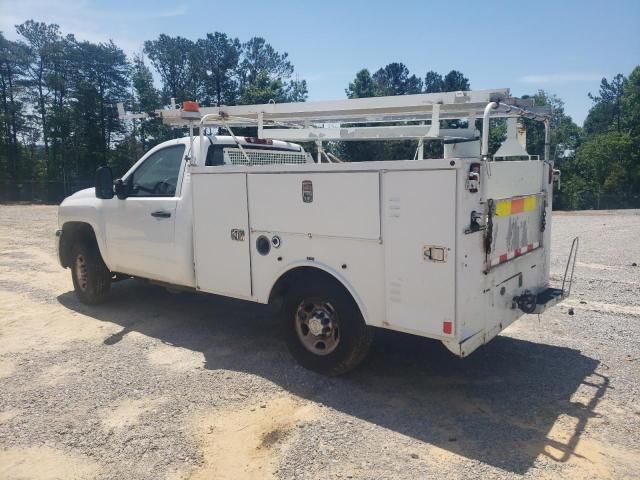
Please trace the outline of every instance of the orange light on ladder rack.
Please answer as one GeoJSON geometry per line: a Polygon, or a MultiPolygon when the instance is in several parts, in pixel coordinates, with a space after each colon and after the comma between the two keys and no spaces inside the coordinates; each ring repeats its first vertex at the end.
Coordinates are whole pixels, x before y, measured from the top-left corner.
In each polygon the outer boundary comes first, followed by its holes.
{"type": "Polygon", "coordinates": [[[184,101],[182,104],[182,111],[185,112],[199,112],[199,105],[197,102],[193,101],[184,101]]]}

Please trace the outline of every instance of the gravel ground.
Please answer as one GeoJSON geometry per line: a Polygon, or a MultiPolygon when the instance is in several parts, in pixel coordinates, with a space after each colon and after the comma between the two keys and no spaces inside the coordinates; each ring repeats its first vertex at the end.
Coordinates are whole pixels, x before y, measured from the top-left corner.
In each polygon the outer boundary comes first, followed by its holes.
{"type": "Polygon", "coordinates": [[[73,294],[69,272],[57,266],[53,245],[57,208],[40,206],[0,206],[0,479],[98,479],[383,478],[637,478],[640,471],[640,266],[640,218],[640,211],[554,214],[552,278],[560,280],[572,236],[581,235],[581,245],[573,298],[541,316],[524,317],[466,360],[455,359],[439,343],[381,330],[369,359],[361,368],[345,377],[330,379],[305,371],[293,363],[277,334],[268,308],[214,296],[169,293],[133,279],[115,284],[111,303],[91,308],[80,305],[73,294]]]}

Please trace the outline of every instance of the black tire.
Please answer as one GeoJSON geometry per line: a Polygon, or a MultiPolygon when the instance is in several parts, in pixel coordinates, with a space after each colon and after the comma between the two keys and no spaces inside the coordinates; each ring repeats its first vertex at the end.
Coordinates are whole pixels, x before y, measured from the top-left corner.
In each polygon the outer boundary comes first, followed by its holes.
{"type": "Polygon", "coordinates": [[[77,297],[83,304],[90,305],[94,305],[102,303],[108,299],[110,291],[112,274],[108,269],[103,260],[97,247],[82,242],[74,244],[71,251],[71,259],[70,266],[74,288],[77,297]]]}
{"type": "MultiPolygon", "coordinates": [[[[286,294],[280,314],[286,342],[290,352],[297,362],[307,369],[323,374],[333,376],[343,374],[353,369],[365,359],[373,340],[374,329],[366,325],[359,308],[349,293],[335,281],[320,277],[311,281],[296,282],[286,294]],[[305,346],[303,339],[305,333],[296,326],[301,324],[299,312],[308,317],[306,309],[313,304],[314,317],[319,315],[324,319],[325,308],[332,313],[330,324],[337,327],[339,341],[335,342],[335,328],[327,334],[332,344],[328,354],[326,348],[321,352],[317,347],[305,346]]],[[[306,343],[316,341],[317,346],[323,344],[323,336],[314,336],[307,328],[309,339],[305,338],[306,343]]]]}

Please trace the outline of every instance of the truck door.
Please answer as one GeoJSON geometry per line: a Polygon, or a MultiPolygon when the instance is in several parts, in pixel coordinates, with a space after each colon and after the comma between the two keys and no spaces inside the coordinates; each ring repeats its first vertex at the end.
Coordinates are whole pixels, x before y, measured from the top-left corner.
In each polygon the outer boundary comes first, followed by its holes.
{"type": "Polygon", "coordinates": [[[179,199],[176,194],[184,168],[184,144],[163,148],[153,153],[142,162],[125,180],[130,186],[129,196],[124,201],[115,197],[105,202],[103,211],[110,268],[114,271],[126,273],[152,279],[171,281],[179,258],[175,243],[176,206],[179,199]]]}
{"type": "Polygon", "coordinates": [[[250,261],[246,173],[219,173],[201,173],[193,175],[194,235],[194,247],[196,278],[196,284],[199,290],[228,296],[250,298],[251,294],[250,261]]]}
{"type": "Polygon", "coordinates": [[[384,202],[385,286],[387,313],[387,321],[391,327],[436,338],[447,332],[454,321],[455,301],[455,208],[456,170],[428,170],[424,171],[395,171],[385,173],[383,182],[384,202]]]}
{"type": "Polygon", "coordinates": [[[542,188],[547,180],[545,162],[530,160],[528,161],[505,161],[491,162],[491,176],[487,178],[487,194],[491,228],[486,231],[487,236],[491,232],[490,244],[491,248],[486,260],[486,271],[508,262],[518,262],[518,259],[543,246],[543,237],[545,228],[546,202],[546,191],[542,188]]]}

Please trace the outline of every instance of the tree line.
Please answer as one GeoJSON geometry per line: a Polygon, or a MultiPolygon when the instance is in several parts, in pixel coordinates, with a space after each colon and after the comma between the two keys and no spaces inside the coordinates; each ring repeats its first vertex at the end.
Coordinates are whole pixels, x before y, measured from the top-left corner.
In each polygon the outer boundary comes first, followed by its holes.
{"type": "MultiPolygon", "coordinates": [[[[129,58],[114,42],[94,43],[76,39],[74,35],[63,33],[57,25],[29,20],[15,27],[20,40],[10,41],[0,32],[0,88],[2,92],[0,111],[0,188],[7,189],[25,182],[41,181],[63,186],[55,195],[56,199],[76,188],[78,180],[89,182],[97,166],[110,164],[119,175],[146,151],[158,143],[185,133],[164,127],[156,118],[124,123],[117,118],[116,104],[123,101],[131,111],[153,111],[169,104],[171,97],[178,102],[194,99],[205,105],[226,105],[300,101],[306,100],[308,93],[306,81],[297,79],[294,67],[286,52],[279,52],[263,38],[257,36],[244,42],[219,31],[196,40],[162,34],[157,39],[144,42],[144,51],[129,58]],[[155,86],[153,69],[160,80],[160,89],[155,86]]],[[[570,209],[640,206],[640,67],[636,67],[627,78],[620,73],[611,79],[603,78],[598,92],[588,94],[593,103],[582,128],[565,114],[563,101],[551,93],[540,91],[530,94],[536,104],[552,106],[552,153],[562,171],[562,188],[556,195],[556,207],[570,209]]],[[[403,63],[393,62],[374,71],[360,70],[344,90],[348,98],[470,90],[470,81],[461,71],[453,70],[445,74],[428,70],[424,76],[410,72],[403,63]]],[[[346,142],[326,146],[345,161],[413,158],[418,142],[404,140],[377,142],[346,142]]],[[[527,124],[527,148],[531,155],[543,155],[544,135],[542,125],[525,120],[527,124]]],[[[496,151],[505,133],[505,123],[497,120],[490,136],[490,152],[496,151]]],[[[442,142],[427,142],[425,146],[425,158],[442,156],[442,142]]],[[[448,122],[449,129],[465,125],[448,122]]]]}
{"type": "Polygon", "coordinates": [[[178,102],[196,99],[206,104],[239,104],[302,101],[307,97],[307,82],[293,78],[294,68],[286,53],[280,53],[262,38],[254,37],[243,43],[218,31],[194,42],[186,38],[163,35],[144,43],[144,53],[161,79],[162,89],[156,89],[153,75],[142,54],[129,58],[114,42],[96,43],[77,40],[73,34],[63,34],[58,25],[29,20],[15,27],[20,39],[13,42],[0,33],[0,87],[2,94],[0,117],[0,178],[4,185],[37,179],[62,182],[91,178],[98,165],[111,165],[120,174],[149,148],[183,132],[173,132],[155,120],[136,121],[133,126],[117,119],[116,103],[123,102],[134,111],[152,111],[168,104],[172,97],[178,102]]]}

